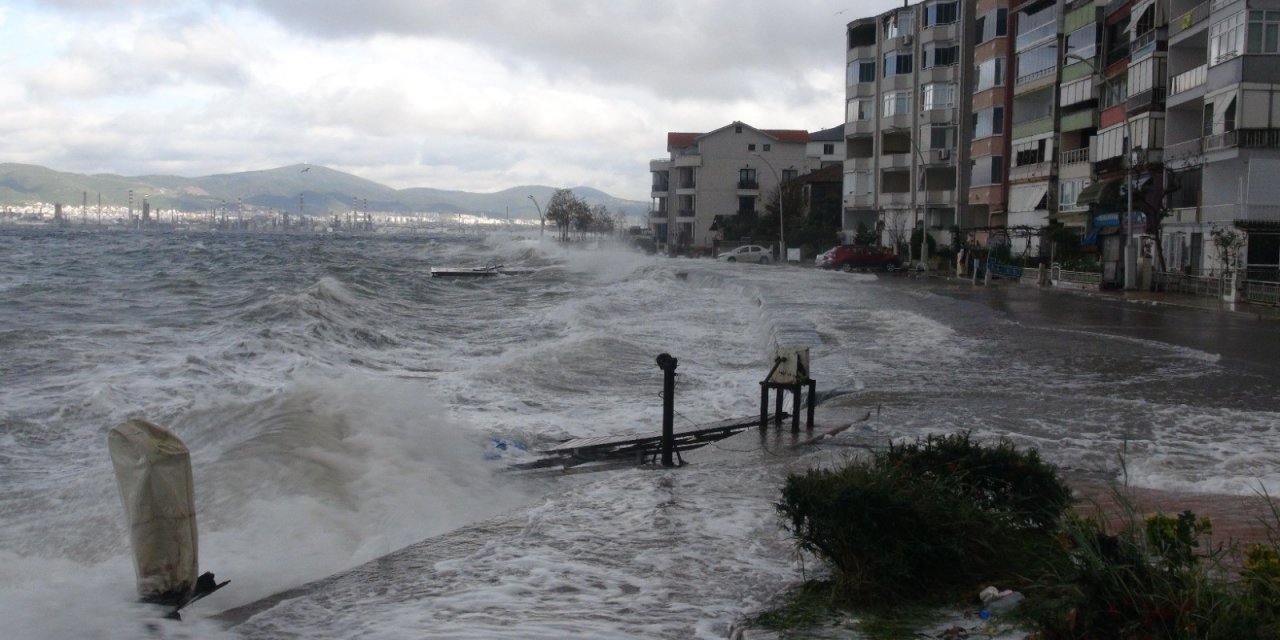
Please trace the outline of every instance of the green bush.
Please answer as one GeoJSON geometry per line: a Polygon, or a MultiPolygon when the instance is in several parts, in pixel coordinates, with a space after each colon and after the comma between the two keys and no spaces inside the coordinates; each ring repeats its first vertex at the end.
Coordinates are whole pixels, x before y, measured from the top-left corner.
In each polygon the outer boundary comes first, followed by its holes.
{"type": "Polygon", "coordinates": [[[987,582],[1011,583],[1022,572],[1039,565],[1059,548],[1048,529],[1069,503],[1069,489],[1057,480],[1056,472],[1033,453],[1020,453],[1011,445],[1003,442],[993,448],[979,447],[966,433],[927,439],[888,450],[837,469],[817,469],[789,476],[776,507],[801,549],[814,553],[830,565],[838,595],[851,603],[869,605],[944,602],[987,582]]]}

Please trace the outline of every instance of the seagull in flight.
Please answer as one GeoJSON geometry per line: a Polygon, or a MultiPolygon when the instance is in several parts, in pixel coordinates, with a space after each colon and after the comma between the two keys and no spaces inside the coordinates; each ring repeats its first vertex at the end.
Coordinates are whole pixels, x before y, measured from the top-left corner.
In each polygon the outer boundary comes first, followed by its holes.
{"type": "Polygon", "coordinates": [[[300,173],[304,173],[309,171],[311,167],[307,166],[300,171],[300,173]]]}

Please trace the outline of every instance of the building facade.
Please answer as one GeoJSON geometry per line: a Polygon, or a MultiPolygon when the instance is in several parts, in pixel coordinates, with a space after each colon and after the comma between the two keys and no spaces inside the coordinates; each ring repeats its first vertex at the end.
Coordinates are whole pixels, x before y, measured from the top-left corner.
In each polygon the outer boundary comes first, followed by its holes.
{"type": "Polygon", "coordinates": [[[848,23],[846,30],[846,89],[844,185],[842,231],[849,242],[860,227],[875,229],[884,244],[900,246],[906,243],[913,229],[922,228],[942,244],[952,242],[952,232],[964,218],[962,204],[968,201],[971,94],[970,65],[973,59],[971,36],[973,24],[972,0],[930,0],[848,23]]]}
{"type": "Polygon", "coordinates": [[[776,191],[780,183],[818,169],[843,157],[846,152],[839,128],[818,132],[817,139],[805,130],[758,129],[742,122],[735,122],[707,133],[668,133],[667,146],[670,157],[650,161],[650,169],[653,179],[649,227],[658,245],[671,252],[695,247],[708,249],[717,238],[717,220],[740,215],[758,215],[764,211],[763,198],[776,191]]]}

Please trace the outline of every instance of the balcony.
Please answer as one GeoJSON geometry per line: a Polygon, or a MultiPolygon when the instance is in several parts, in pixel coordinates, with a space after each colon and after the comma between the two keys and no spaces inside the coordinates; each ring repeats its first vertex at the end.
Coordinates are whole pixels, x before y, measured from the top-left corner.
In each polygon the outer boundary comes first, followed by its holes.
{"type": "Polygon", "coordinates": [[[1174,143],[1166,144],[1163,150],[1166,157],[1171,159],[1176,158],[1197,156],[1203,152],[1203,138],[1198,137],[1186,141],[1174,143]]]}
{"type": "Polygon", "coordinates": [[[1280,148],[1280,129],[1239,129],[1210,136],[1203,137],[1203,147],[1206,152],[1219,149],[1232,147],[1249,148],[1266,148],[1271,149],[1280,148]]]}
{"type": "Polygon", "coordinates": [[[649,213],[649,218],[652,220],[665,220],[668,216],[668,212],[664,210],[651,210],[649,213]]]}
{"type": "Polygon", "coordinates": [[[1184,72],[1173,76],[1171,80],[1169,94],[1175,95],[1189,90],[1204,85],[1207,79],[1207,64],[1203,64],[1184,72]]]}
{"type": "Polygon", "coordinates": [[[1017,35],[1015,39],[1015,51],[1021,51],[1041,43],[1055,37],[1057,32],[1057,21],[1055,16],[1054,18],[1043,24],[1023,33],[1017,35]]]}
{"type": "Polygon", "coordinates": [[[677,212],[678,218],[695,218],[695,211],[688,209],[682,209],[677,212]]]}
{"type": "Polygon", "coordinates": [[[948,190],[929,190],[924,192],[925,203],[931,205],[945,205],[954,206],[956,203],[956,190],[946,189],[948,190]]]}
{"type": "Polygon", "coordinates": [[[1059,129],[1062,132],[1074,131],[1091,128],[1097,128],[1098,124],[1098,112],[1093,109],[1085,109],[1064,115],[1060,118],[1059,129]]]}
{"type": "Polygon", "coordinates": [[[1048,162],[1040,162],[1012,167],[1009,171],[1009,181],[1013,182],[1017,181],[1042,179],[1051,176],[1051,171],[1052,163],[1048,162]]]}
{"type": "Polygon", "coordinates": [[[1064,151],[1060,154],[1060,164],[1065,166],[1090,162],[1089,155],[1090,147],[1083,147],[1081,148],[1064,151]]]}
{"type": "Polygon", "coordinates": [[[1157,50],[1158,38],[1157,36],[1159,29],[1153,29],[1137,37],[1130,43],[1130,55],[1131,59],[1137,59],[1154,52],[1157,50]]]}
{"type": "Polygon", "coordinates": [[[759,184],[757,180],[751,179],[753,180],[737,180],[737,190],[759,190],[759,184]]]}
{"type": "Polygon", "coordinates": [[[1050,67],[1031,72],[1027,74],[1018,77],[1015,81],[1015,85],[1025,84],[1033,81],[1053,75],[1056,71],[1056,66],[1050,66],[1050,67]]]}
{"type": "Polygon", "coordinates": [[[1047,133],[1053,131],[1054,127],[1054,118],[1050,116],[1020,123],[1015,123],[1012,128],[1011,139],[1017,139],[1047,133]]]}
{"type": "Polygon", "coordinates": [[[670,189],[670,183],[665,181],[663,182],[655,182],[652,186],[651,192],[653,193],[666,194],[670,189]]]}
{"type": "Polygon", "coordinates": [[[880,205],[907,205],[911,203],[912,194],[909,192],[886,192],[882,191],[880,194],[880,205]]]}
{"type": "Polygon", "coordinates": [[[1206,1],[1195,7],[1191,10],[1170,20],[1169,25],[1169,34],[1170,38],[1203,22],[1209,15],[1210,2],[1206,1]]]}
{"type": "Polygon", "coordinates": [[[1130,113],[1141,111],[1155,110],[1160,111],[1164,110],[1165,98],[1165,87],[1155,87],[1151,89],[1130,97],[1126,99],[1126,111],[1130,113]]]}
{"type": "Polygon", "coordinates": [[[675,157],[672,161],[674,167],[698,167],[702,165],[701,158],[701,154],[686,154],[675,157]]]}
{"type": "Polygon", "coordinates": [[[1129,43],[1125,42],[1117,44],[1108,50],[1104,58],[1104,68],[1128,58],[1129,56],[1129,43]]]}
{"type": "Polygon", "coordinates": [[[696,189],[696,180],[690,179],[688,180],[680,180],[678,188],[680,190],[692,190],[696,189]]]}

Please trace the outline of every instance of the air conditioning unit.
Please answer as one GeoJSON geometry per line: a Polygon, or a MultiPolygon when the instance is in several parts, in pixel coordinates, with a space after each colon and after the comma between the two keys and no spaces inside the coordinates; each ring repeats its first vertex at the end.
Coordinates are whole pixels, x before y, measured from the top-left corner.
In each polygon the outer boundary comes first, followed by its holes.
{"type": "Polygon", "coordinates": [[[910,46],[912,43],[912,34],[906,34],[901,36],[903,45],[910,46]]]}
{"type": "Polygon", "coordinates": [[[937,156],[940,161],[945,161],[950,159],[950,155],[951,153],[950,149],[942,149],[937,151],[937,156]]]}

